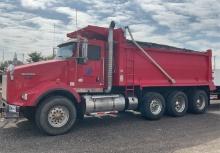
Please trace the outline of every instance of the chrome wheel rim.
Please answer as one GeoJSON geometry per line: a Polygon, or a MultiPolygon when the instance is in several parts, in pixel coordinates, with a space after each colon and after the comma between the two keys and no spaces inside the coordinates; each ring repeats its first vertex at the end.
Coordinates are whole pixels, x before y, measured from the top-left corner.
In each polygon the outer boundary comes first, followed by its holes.
{"type": "Polygon", "coordinates": [[[48,113],[48,121],[49,123],[52,127],[59,128],[63,126],[68,122],[69,118],[69,111],[66,107],[62,106],[56,106],[52,108],[51,108],[48,113]]]}
{"type": "Polygon", "coordinates": [[[162,105],[161,101],[157,99],[153,99],[150,104],[150,110],[152,114],[156,115],[160,114],[160,113],[162,110],[162,105]]]}
{"type": "Polygon", "coordinates": [[[175,102],[175,107],[174,105],[175,110],[179,113],[183,112],[186,106],[185,102],[186,104],[186,102],[184,98],[182,97],[177,97],[176,101],[175,102]]]}
{"type": "Polygon", "coordinates": [[[205,98],[203,96],[199,96],[197,100],[196,101],[196,107],[200,110],[204,109],[205,107],[205,98]]]}

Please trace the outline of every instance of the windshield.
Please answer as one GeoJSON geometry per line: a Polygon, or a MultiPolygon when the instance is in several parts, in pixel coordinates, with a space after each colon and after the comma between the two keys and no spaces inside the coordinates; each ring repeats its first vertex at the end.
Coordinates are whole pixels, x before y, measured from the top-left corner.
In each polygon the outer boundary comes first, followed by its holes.
{"type": "Polygon", "coordinates": [[[67,43],[59,45],[58,48],[56,58],[66,58],[64,59],[68,58],[73,57],[71,56],[75,55],[76,49],[76,43],[72,42],[71,43],[67,43]]]}

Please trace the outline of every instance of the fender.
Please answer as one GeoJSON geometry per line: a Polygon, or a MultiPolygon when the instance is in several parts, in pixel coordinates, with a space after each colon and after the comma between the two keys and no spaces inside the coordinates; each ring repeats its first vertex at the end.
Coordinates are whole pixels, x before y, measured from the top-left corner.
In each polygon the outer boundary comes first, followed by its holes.
{"type": "Polygon", "coordinates": [[[75,91],[75,89],[70,87],[63,83],[51,82],[45,82],[47,83],[42,83],[28,91],[25,92],[23,92],[27,94],[27,101],[23,100],[22,101],[22,106],[36,106],[40,100],[42,98],[48,94],[49,94],[56,91],[65,91],[71,94],[75,98],[77,103],[80,103],[81,99],[79,94],[75,91]]]}

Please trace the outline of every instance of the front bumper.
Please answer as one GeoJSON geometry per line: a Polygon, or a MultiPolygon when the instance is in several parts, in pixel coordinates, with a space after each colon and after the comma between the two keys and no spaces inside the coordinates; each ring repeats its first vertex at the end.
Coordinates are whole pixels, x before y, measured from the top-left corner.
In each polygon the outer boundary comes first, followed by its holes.
{"type": "Polygon", "coordinates": [[[20,106],[18,106],[7,104],[7,102],[3,100],[1,100],[2,106],[0,106],[0,118],[18,118],[20,115],[20,106]]]}

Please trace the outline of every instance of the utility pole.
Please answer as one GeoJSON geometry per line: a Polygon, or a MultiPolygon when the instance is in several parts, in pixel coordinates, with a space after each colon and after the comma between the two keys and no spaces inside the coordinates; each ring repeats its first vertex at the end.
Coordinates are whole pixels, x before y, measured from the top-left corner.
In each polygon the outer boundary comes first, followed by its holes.
{"type": "Polygon", "coordinates": [[[22,53],[22,61],[24,64],[24,53],[22,53]]]}
{"type": "Polygon", "coordinates": [[[214,71],[216,68],[216,54],[214,57],[214,71]]]}
{"type": "Polygon", "coordinates": [[[53,31],[53,47],[52,54],[54,58],[55,55],[55,24],[54,22],[53,31]]]}
{"type": "Polygon", "coordinates": [[[2,61],[3,63],[5,59],[5,50],[3,48],[3,52],[2,61]]]}
{"type": "Polygon", "coordinates": [[[55,57],[55,47],[53,47],[53,57],[55,57]]]}
{"type": "Polygon", "coordinates": [[[17,53],[15,51],[13,61],[13,65],[17,65],[18,64],[17,53]]]}
{"type": "Polygon", "coordinates": [[[75,20],[76,24],[75,22],[76,26],[76,30],[78,30],[78,26],[77,23],[78,25],[77,21],[78,23],[77,19],[78,21],[77,16],[77,9],[75,9],[75,14],[76,12],[75,16],[76,14],[76,22],[75,20]]]}

